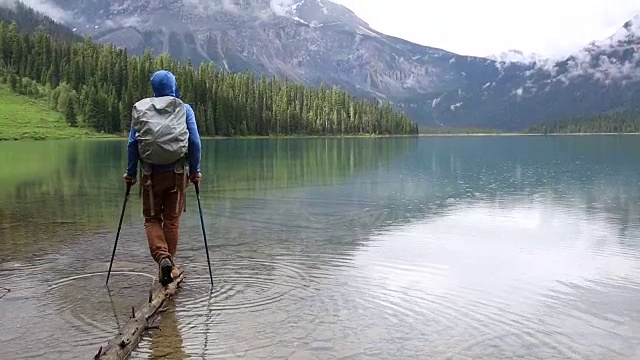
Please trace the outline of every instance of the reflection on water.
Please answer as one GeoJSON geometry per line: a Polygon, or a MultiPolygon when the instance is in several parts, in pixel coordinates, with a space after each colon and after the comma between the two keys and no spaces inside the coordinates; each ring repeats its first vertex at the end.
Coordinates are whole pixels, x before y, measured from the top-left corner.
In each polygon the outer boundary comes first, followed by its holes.
{"type": "Polygon", "coordinates": [[[159,331],[151,330],[154,332],[150,342],[148,359],[189,359],[188,354],[184,352],[182,337],[177,321],[176,311],[176,307],[174,299],[170,299],[166,305],[166,311],[162,313],[160,320],[153,324],[159,327],[159,331]]]}
{"type": "Polygon", "coordinates": [[[638,314],[626,319],[628,309],[640,309],[634,303],[640,289],[640,252],[619,243],[615,225],[603,219],[591,218],[583,211],[544,201],[529,203],[505,201],[505,204],[485,203],[456,205],[446,215],[421,221],[375,235],[368,248],[354,257],[355,271],[343,272],[354,281],[352,291],[359,294],[371,324],[393,322],[404,324],[401,329],[387,332],[376,340],[388,342],[384,355],[402,354],[408,358],[413,355],[402,350],[409,344],[418,349],[422,343],[429,343],[429,355],[444,358],[527,358],[535,354],[536,358],[627,358],[636,354],[640,345],[638,314]]]}
{"type": "MultiPolygon", "coordinates": [[[[48,248],[68,245],[70,240],[91,232],[112,231],[116,226],[124,192],[121,176],[126,166],[126,144],[121,141],[100,140],[96,141],[83,141],[23,143],[18,142],[0,143],[0,158],[5,164],[18,163],[22,166],[8,166],[0,175],[0,237],[7,246],[0,247],[0,256],[48,252],[48,248]]],[[[224,194],[238,196],[254,196],[277,191],[280,196],[288,191],[307,186],[330,186],[346,180],[357,173],[372,168],[387,169],[393,160],[397,160],[416,146],[416,139],[345,139],[237,140],[203,141],[202,170],[205,181],[201,185],[202,197],[209,197],[224,194]]],[[[135,189],[132,203],[125,217],[126,225],[139,224],[140,202],[135,189]]],[[[194,199],[188,199],[188,208],[198,207],[194,199]]]]}
{"type": "MultiPolygon", "coordinates": [[[[131,357],[135,359],[231,358],[300,359],[362,358],[391,359],[427,358],[442,359],[550,358],[623,359],[640,358],[640,249],[638,212],[640,160],[631,155],[640,147],[634,137],[524,138],[457,138],[246,141],[211,141],[205,142],[203,202],[215,287],[211,289],[197,210],[192,188],[177,261],[185,267],[186,280],[180,292],[157,321],[160,330],[149,331],[131,357]]],[[[93,355],[128,319],[132,306],[144,302],[156,268],[151,263],[141,222],[139,199],[133,195],[121,237],[108,290],[104,285],[121,199],[122,142],[90,142],[72,145],[57,167],[45,168],[28,180],[6,176],[1,202],[0,286],[12,289],[1,301],[0,358],[85,358],[93,355]]]]}

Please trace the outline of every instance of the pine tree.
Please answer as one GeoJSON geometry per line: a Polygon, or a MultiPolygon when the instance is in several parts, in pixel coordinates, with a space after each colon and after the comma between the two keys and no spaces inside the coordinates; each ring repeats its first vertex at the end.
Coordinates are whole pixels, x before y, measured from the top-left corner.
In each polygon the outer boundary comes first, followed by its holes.
{"type": "Polygon", "coordinates": [[[76,114],[75,105],[73,99],[69,98],[69,102],[68,100],[65,112],[65,121],[73,127],[77,127],[77,118],[76,114]]]}
{"type": "Polygon", "coordinates": [[[17,92],[19,91],[18,84],[18,78],[14,72],[12,70],[9,75],[9,84],[12,91],[17,92]]]}

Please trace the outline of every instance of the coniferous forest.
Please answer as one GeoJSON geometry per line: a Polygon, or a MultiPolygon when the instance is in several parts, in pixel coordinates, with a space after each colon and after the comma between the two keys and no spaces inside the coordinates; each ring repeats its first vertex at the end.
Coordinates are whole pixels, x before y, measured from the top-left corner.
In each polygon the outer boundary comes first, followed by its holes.
{"type": "Polygon", "coordinates": [[[525,130],[526,133],[551,134],[558,133],[636,133],[640,132],[640,111],[636,110],[629,110],[619,112],[598,114],[584,117],[579,117],[539,123],[525,130]]]}
{"type": "Polygon", "coordinates": [[[418,134],[417,124],[409,120],[404,113],[397,112],[387,103],[382,104],[375,100],[355,99],[342,90],[324,85],[314,88],[289,82],[285,79],[258,77],[252,73],[231,73],[219,70],[214,64],[191,65],[190,61],[181,64],[167,55],[153,56],[148,52],[140,56],[129,56],[126,50],[111,45],[97,44],[88,37],[78,41],[69,36],[57,36],[40,27],[29,31],[21,31],[16,22],[0,23],[0,76],[14,91],[27,95],[47,94],[51,108],[64,113],[68,123],[73,126],[86,126],[101,132],[126,134],[129,130],[132,104],[143,98],[153,96],[149,81],[152,72],[161,69],[168,69],[176,75],[183,100],[194,108],[201,135],[213,136],[336,135],[361,134],[389,135],[394,134],[418,134]]]}

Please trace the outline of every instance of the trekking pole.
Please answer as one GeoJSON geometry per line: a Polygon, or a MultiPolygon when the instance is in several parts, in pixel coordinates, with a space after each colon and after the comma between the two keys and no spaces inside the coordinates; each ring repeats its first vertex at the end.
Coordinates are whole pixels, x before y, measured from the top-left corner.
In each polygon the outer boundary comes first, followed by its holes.
{"type": "Polygon", "coordinates": [[[200,198],[199,184],[195,183],[194,184],[197,198],[200,218],[202,229],[205,247],[210,277],[212,288],[213,286],[213,280],[211,267],[208,249],[208,247],[205,229],[200,198]]]}
{"type": "Polygon", "coordinates": [[[122,223],[124,215],[127,202],[129,198],[130,190],[132,185],[131,183],[127,183],[126,191],[121,214],[118,227],[115,241],[113,249],[109,268],[105,285],[107,285],[109,279],[112,266],[115,254],[118,241],[122,223]]]}

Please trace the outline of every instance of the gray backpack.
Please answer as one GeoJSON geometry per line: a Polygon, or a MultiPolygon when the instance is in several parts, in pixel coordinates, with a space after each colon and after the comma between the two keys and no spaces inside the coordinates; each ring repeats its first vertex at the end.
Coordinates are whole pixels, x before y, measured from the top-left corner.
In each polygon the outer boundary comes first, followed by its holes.
{"type": "Polygon", "coordinates": [[[187,154],[189,133],[187,127],[185,104],[180,99],[170,96],[164,97],[155,97],[142,99],[133,105],[132,114],[132,124],[137,137],[140,160],[149,164],[166,165],[175,163],[187,154]]]}

